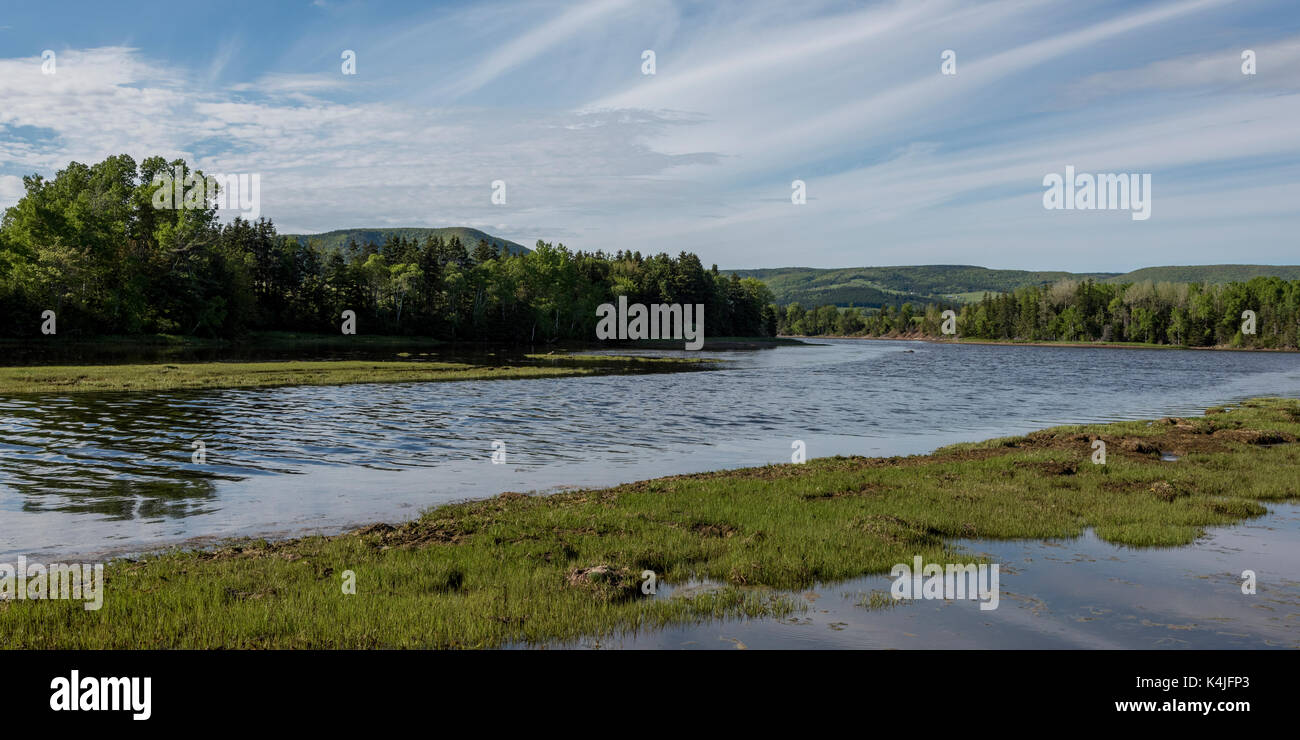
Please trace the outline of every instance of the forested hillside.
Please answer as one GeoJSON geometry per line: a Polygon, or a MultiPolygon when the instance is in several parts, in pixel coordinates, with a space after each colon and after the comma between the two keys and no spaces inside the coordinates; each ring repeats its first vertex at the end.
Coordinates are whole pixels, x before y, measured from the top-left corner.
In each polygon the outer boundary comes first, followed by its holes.
{"type": "MultiPolygon", "coordinates": [[[[916,305],[948,299],[962,301],[979,298],[984,292],[1004,292],[1026,285],[1046,285],[1061,279],[1079,276],[1066,272],[1037,272],[1017,270],[997,270],[973,266],[949,265],[845,268],[841,269],[785,268],[729,271],[744,277],[755,277],[770,286],[779,304],[798,303],[815,306],[827,304],[877,308],[887,305],[896,308],[905,303],[916,305]]],[[[1092,273],[1081,277],[1108,278],[1116,273],[1092,273]]]]}
{"type": "Polygon", "coordinates": [[[1233,282],[1244,282],[1256,277],[1276,277],[1286,280],[1300,280],[1300,266],[1248,265],[1233,265],[1167,266],[1142,268],[1125,274],[1109,278],[1104,282],[1117,283],[1137,283],[1145,281],[1160,282],[1205,283],[1218,284],[1233,282]]]}
{"type": "Polygon", "coordinates": [[[956,310],[955,337],[997,340],[1087,342],[1131,342],[1202,347],[1300,348],[1300,280],[1287,281],[1274,277],[1257,277],[1248,281],[1219,284],[1138,282],[1118,285],[1087,280],[1063,280],[1048,286],[1028,286],[960,306],[953,303],[915,306],[909,303],[897,310],[887,307],[871,312],[827,306],[808,311],[796,303],[781,311],[779,326],[781,333],[807,335],[915,336],[944,337],[942,310],[956,310]],[[1246,311],[1253,313],[1253,320],[1245,318],[1246,311]]]}
{"type": "Polygon", "coordinates": [[[785,268],[729,271],[744,277],[753,277],[763,281],[771,288],[778,303],[784,305],[797,302],[805,306],[833,305],[878,308],[886,305],[896,309],[907,303],[918,305],[948,301],[963,303],[977,302],[987,293],[1003,293],[1029,286],[1046,286],[1065,279],[1081,281],[1090,279],[1115,285],[1148,281],[1217,284],[1246,281],[1254,277],[1277,277],[1287,280],[1300,279],[1300,266],[1224,265],[1143,268],[1129,273],[1073,273],[1058,271],[997,270],[973,266],[929,265],[925,266],[847,268],[839,269],[785,268]]]}
{"type": "Polygon", "coordinates": [[[358,333],[423,335],[451,339],[506,341],[595,340],[596,306],[626,294],[632,303],[704,303],[706,333],[711,336],[772,334],[777,324],[771,293],[762,283],[705,269],[696,255],[584,252],[539,241],[534,250],[512,255],[485,239],[466,244],[459,235],[387,236],[382,243],[349,241],[336,250],[279,234],[271,220],[220,222],[211,206],[175,209],[154,207],[154,175],[186,164],[152,156],[138,164],[125,154],[89,166],[74,162],[51,179],[24,177],[25,195],[0,221],[0,310],[7,319],[1,331],[8,336],[41,337],[42,312],[55,311],[58,336],[154,333],[230,337],[257,329],[339,333],[342,311],[354,310],[358,333]]]}
{"type": "Polygon", "coordinates": [[[522,254],[530,250],[520,244],[493,236],[477,229],[465,227],[445,227],[433,228],[411,227],[406,228],[342,229],[315,234],[286,234],[285,236],[303,243],[314,241],[326,252],[340,250],[350,242],[383,244],[391,238],[422,241],[433,237],[448,241],[455,237],[468,246],[484,240],[490,245],[513,254],[522,254]]]}

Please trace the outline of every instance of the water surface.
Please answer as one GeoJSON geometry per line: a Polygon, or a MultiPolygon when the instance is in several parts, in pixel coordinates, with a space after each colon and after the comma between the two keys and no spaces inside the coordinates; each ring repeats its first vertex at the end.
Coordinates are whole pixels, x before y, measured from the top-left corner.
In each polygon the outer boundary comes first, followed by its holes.
{"type": "Polygon", "coordinates": [[[729,360],[728,369],[716,372],[603,377],[165,392],[0,396],[0,559],[19,554],[46,557],[138,551],[196,538],[331,532],[371,521],[408,519],[429,506],[512,491],[554,490],[566,486],[598,486],[670,474],[790,461],[792,440],[804,440],[809,457],[843,454],[880,455],[923,453],[948,443],[1021,433],[1057,424],[1199,413],[1204,407],[1259,395],[1300,396],[1300,354],[975,345],[829,340],[822,346],[705,354],[729,360]],[[492,464],[493,440],[506,443],[506,464],[492,464]],[[206,445],[206,464],[191,462],[195,439],[206,445]]]}
{"type": "MultiPolygon", "coordinates": [[[[1300,649],[1300,503],[1270,504],[1271,514],[1238,525],[1211,528],[1206,537],[1187,547],[1137,549],[1108,544],[1089,531],[1080,538],[1044,541],[961,541],[958,548],[1000,564],[998,608],[982,611],[974,600],[901,600],[891,607],[868,609],[859,604],[874,591],[888,593],[893,580],[884,574],[817,586],[791,595],[807,609],[785,618],[723,620],[554,645],[596,649],[875,649],[1300,649]],[[1241,573],[1249,569],[1256,574],[1256,593],[1243,593],[1241,573]]],[[[657,598],[674,598],[672,586],[657,592],[657,598]]]]}

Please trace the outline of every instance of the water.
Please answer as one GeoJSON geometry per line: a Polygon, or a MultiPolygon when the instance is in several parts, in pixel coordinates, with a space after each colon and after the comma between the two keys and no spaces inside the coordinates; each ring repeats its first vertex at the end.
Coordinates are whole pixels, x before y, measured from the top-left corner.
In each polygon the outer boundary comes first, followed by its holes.
{"type": "MultiPolygon", "coordinates": [[[[1212,528],[1205,538],[1187,547],[1134,549],[1104,543],[1090,531],[1078,539],[1043,541],[962,541],[958,548],[1000,564],[998,608],[982,612],[976,600],[912,600],[886,608],[868,609],[858,603],[873,591],[888,593],[893,580],[884,574],[817,586],[792,595],[808,608],[785,619],[739,619],[686,625],[553,646],[601,649],[806,649],[879,648],[916,649],[1300,649],[1300,503],[1271,504],[1271,515],[1230,527],[1212,528]],[[1256,573],[1256,593],[1243,594],[1241,573],[1248,569],[1256,573]]],[[[658,598],[672,598],[673,588],[659,589],[658,598]]]]}
{"type": "Polygon", "coordinates": [[[1025,432],[1057,424],[1198,413],[1207,406],[1259,395],[1300,396],[1300,354],[1001,346],[829,340],[822,346],[710,354],[728,361],[728,370],[705,373],[473,382],[384,384],[236,390],[0,397],[0,562],[19,554],[45,558],[135,552],[180,542],[240,536],[337,532],[359,524],[412,518],[426,507],[510,491],[550,491],[573,486],[599,486],[671,474],[790,461],[792,440],[804,440],[808,456],[920,454],[946,444],[1025,432]],[[506,465],[492,464],[493,440],[506,442],[506,465]],[[204,441],[207,464],[191,463],[194,440],[204,441]]]}

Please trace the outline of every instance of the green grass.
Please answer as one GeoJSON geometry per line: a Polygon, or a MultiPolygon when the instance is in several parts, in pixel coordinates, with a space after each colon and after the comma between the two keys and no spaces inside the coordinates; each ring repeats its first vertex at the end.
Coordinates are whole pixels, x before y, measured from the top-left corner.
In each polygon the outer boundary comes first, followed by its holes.
{"type": "Polygon", "coordinates": [[[1000,295],[1002,291],[966,291],[950,294],[946,296],[959,303],[965,304],[970,303],[977,303],[981,301],[985,295],[993,296],[1000,295]]]}
{"type": "Polygon", "coordinates": [[[301,347],[355,349],[383,349],[402,346],[427,347],[443,345],[443,341],[429,337],[394,335],[343,335],[339,333],[326,334],[280,331],[251,332],[237,339],[225,339],[166,334],[116,335],[100,335],[84,336],[64,334],[40,338],[0,338],[0,346],[35,347],[45,346],[77,348],[82,347],[100,350],[134,351],[140,348],[201,349],[239,347],[252,347],[273,349],[301,347]]]}
{"type": "Polygon", "coordinates": [[[333,385],[354,383],[417,382],[532,378],[711,369],[715,363],[692,359],[565,355],[556,356],[528,355],[529,365],[487,366],[461,363],[393,361],[304,361],[233,363],[197,363],[8,367],[0,368],[0,394],[35,393],[65,393],[266,387],[296,385],[333,385]]]}
{"type": "Polygon", "coordinates": [[[212,551],[178,552],[109,564],[103,609],[92,612],[71,601],[0,601],[0,644],[12,648],[277,648],[482,647],[572,640],[738,615],[787,615],[801,605],[789,591],[880,572],[920,555],[928,562],[967,562],[951,543],[960,538],[1069,538],[1091,528],[1105,541],[1137,547],[1186,545],[1212,527],[1265,514],[1264,502],[1300,497],[1300,400],[1262,399],[1197,418],[1061,427],[1024,436],[946,447],[931,455],[896,458],[834,457],[784,465],[663,478],[610,488],[539,496],[506,494],[490,500],[439,507],[397,528],[379,525],[336,537],[314,537],[278,543],[243,542],[212,551]],[[636,586],[644,569],[671,584],[703,579],[718,586],[687,598],[643,596],[636,586]],[[1106,465],[1090,463],[1094,438],[1107,442],[1106,465]],[[343,571],[355,573],[356,595],[341,593],[343,571]],[[1181,456],[1176,462],[1160,461],[1159,450],[1181,456]],[[596,565],[599,576],[580,575],[596,565]]]}

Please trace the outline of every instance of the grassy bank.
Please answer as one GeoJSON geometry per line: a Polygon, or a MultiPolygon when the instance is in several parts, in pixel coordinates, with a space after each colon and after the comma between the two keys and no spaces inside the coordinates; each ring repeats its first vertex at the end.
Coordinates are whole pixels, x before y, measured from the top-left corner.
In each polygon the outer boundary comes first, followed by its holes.
{"type": "Polygon", "coordinates": [[[165,334],[129,335],[102,335],[84,336],[63,334],[38,338],[0,338],[0,347],[39,347],[44,346],[93,349],[97,351],[130,353],[145,349],[218,349],[238,347],[253,347],[261,349],[286,349],[303,348],[328,349],[380,349],[414,347],[431,347],[446,345],[444,341],[430,337],[393,335],[354,335],[269,331],[265,332],[253,332],[238,338],[224,339],[165,334]]]}
{"type": "Polygon", "coordinates": [[[979,345],[1106,348],[1217,351],[1270,352],[1296,352],[1300,350],[1286,348],[1236,347],[1224,345],[1202,346],[1175,345],[1144,342],[1112,342],[1090,341],[1040,340],[998,340],[963,337],[945,337],[914,333],[882,336],[850,335],[791,335],[801,339],[811,340],[824,339],[851,339],[881,341],[922,341],[934,343],[949,343],[979,345]]]}
{"type": "Polygon", "coordinates": [[[1231,524],[1266,512],[1262,503],[1300,497],[1300,400],[1264,399],[1194,418],[1055,428],[1029,435],[947,447],[930,455],[893,458],[835,457],[784,465],[656,479],[612,488],[539,496],[504,494],[491,500],[440,507],[399,526],[375,525],[346,535],[279,542],[243,542],[203,552],[177,552],[109,565],[103,609],[94,613],[68,601],[0,601],[0,644],[12,648],[490,647],[519,642],[548,642],[732,615],[785,614],[799,605],[780,591],[884,571],[919,554],[928,562],[968,562],[949,545],[956,538],[1073,538],[1089,528],[1108,541],[1137,547],[1190,544],[1207,526],[1231,524]],[[649,598],[636,588],[645,569],[674,585],[701,578],[718,584],[685,597],[649,598]],[[1107,442],[1106,464],[1090,462],[1092,439],[1107,442]],[[344,571],[355,573],[356,595],[341,592],[344,571]],[[1163,462],[1161,452],[1180,456],[1163,462]]]}
{"type": "Polygon", "coordinates": [[[463,380],[515,379],[607,374],[662,372],[708,369],[715,363],[692,359],[565,355],[529,355],[525,364],[493,366],[459,363],[407,361],[302,361],[235,363],[197,363],[13,367],[0,367],[0,394],[53,392],[57,393],[270,387],[292,385],[331,385],[355,383],[458,381],[463,380]]]}
{"type": "MultiPolygon", "coordinates": [[[[709,351],[767,349],[784,346],[809,346],[806,342],[791,337],[740,337],[725,336],[721,337],[705,337],[701,350],[709,351]]],[[[608,345],[638,349],[652,349],[683,350],[683,340],[657,340],[647,339],[616,342],[602,342],[601,345],[608,345]]]]}
{"type": "MultiPolygon", "coordinates": [[[[256,332],[234,339],[216,339],[177,335],[77,336],[59,335],[37,339],[0,338],[0,351],[14,364],[96,364],[120,362],[149,362],[256,361],[274,359],[318,359],[322,356],[348,355],[379,359],[385,354],[398,357],[435,352],[466,354],[496,352],[512,354],[540,348],[556,353],[579,351],[615,352],[625,349],[684,350],[684,340],[604,341],[566,341],[533,345],[478,341],[449,342],[426,336],[314,334],[297,332],[256,332]]],[[[707,351],[768,349],[780,346],[807,346],[803,341],[787,338],[757,337],[706,337],[702,349],[707,351]]]]}
{"type": "MultiPolygon", "coordinates": [[[[0,338],[0,347],[38,348],[44,347],[93,349],[97,351],[129,353],[147,349],[170,349],[174,350],[247,348],[266,349],[295,349],[380,350],[400,348],[445,347],[456,343],[423,336],[391,335],[352,335],[273,331],[252,332],[234,339],[224,339],[165,334],[80,336],[68,335],[34,338],[0,338]]],[[[804,342],[790,338],[735,336],[706,337],[703,349],[762,348],[780,346],[798,346],[804,342]]],[[[685,340],[594,340],[586,343],[572,340],[554,343],[538,343],[570,348],[628,347],[642,349],[682,349],[685,340]]],[[[465,340],[459,343],[464,346],[508,346],[494,343],[465,340]]]]}
{"type": "MultiPolygon", "coordinates": [[[[1112,342],[1092,341],[1088,342],[1056,340],[1049,341],[1041,340],[994,340],[971,338],[961,338],[954,341],[964,344],[1069,347],[1147,349],[1214,351],[1258,352],[1296,352],[1300,350],[1289,348],[1252,347],[1223,345],[1205,346],[1196,346],[1139,342],[1112,342]]],[[[928,341],[943,342],[950,342],[955,340],[940,338],[927,338],[928,341]]]]}

